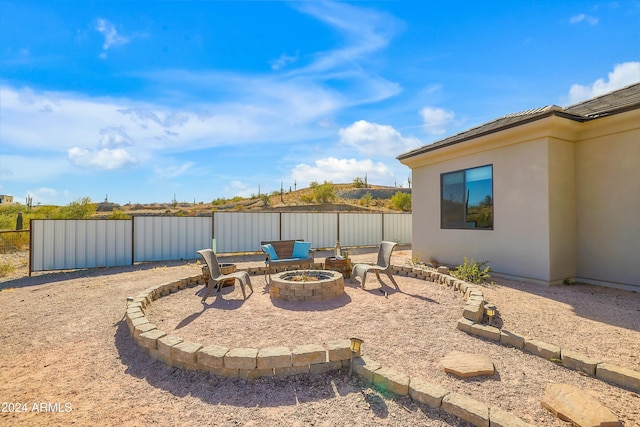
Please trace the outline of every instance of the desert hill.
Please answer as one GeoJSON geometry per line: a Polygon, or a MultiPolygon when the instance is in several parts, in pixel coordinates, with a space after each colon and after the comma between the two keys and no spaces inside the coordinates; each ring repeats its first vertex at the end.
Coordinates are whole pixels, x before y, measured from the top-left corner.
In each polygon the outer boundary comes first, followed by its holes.
{"type": "Polygon", "coordinates": [[[263,195],[247,198],[235,197],[231,199],[217,199],[211,202],[190,203],[182,202],[142,204],[131,203],[123,205],[107,202],[98,203],[96,217],[108,217],[115,209],[127,215],[175,215],[194,216],[207,215],[214,211],[326,211],[368,211],[381,212],[398,211],[392,206],[391,199],[397,192],[411,193],[411,189],[387,186],[369,185],[365,188],[351,184],[333,184],[335,197],[330,203],[319,203],[314,200],[314,188],[309,187],[291,191],[273,192],[267,195],[263,195]]]}

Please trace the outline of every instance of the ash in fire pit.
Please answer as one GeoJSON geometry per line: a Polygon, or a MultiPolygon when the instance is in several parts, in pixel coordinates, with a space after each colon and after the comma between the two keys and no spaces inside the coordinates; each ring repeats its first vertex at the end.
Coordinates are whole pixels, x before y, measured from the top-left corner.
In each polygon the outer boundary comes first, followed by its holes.
{"type": "Polygon", "coordinates": [[[331,279],[333,275],[327,274],[323,271],[294,271],[292,272],[286,273],[281,276],[283,280],[293,281],[298,282],[315,281],[331,279]]]}
{"type": "Polygon", "coordinates": [[[297,301],[313,301],[318,302],[333,299],[341,296],[344,292],[344,279],[341,273],[333,271],[315,270],[294,270],[273,275],[269,289],[270,296],[275,299],[279,299],[297,301]]]}

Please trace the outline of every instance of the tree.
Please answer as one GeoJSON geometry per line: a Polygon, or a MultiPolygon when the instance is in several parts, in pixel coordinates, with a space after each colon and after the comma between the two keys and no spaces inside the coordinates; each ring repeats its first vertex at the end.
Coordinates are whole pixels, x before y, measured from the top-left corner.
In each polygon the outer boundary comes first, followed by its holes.
{"type": "Polygon", "coordinates": [[[332,201],[336,199],[335,189],[333,183],[325,181],[323,184],[313,187],[313,192],[316,202],[321,203],[327,203],[332,201]]]}
{"type": "Polygon", "coordinates": [[[87,219],[94,215],[97,209],[97,205],[91,201],[90,197],[84,197],[76,200],[72,202],[68,205],[60,208],[55,216],[56,219],[87,219]]]}
{"type": "Polygon", "coordinates": [[[391,199],[391,205],[396,209],[401,210],[406,212],[411,211],[411,194],[403,192],[398,191],[391,199]]]}

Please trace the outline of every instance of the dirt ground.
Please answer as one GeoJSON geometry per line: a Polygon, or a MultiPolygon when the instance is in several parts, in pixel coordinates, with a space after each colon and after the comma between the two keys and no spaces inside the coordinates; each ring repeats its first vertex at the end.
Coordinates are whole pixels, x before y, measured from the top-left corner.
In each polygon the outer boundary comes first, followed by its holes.
{"type": "MultiPolygon", "coordinates": [[[[344,370],[325,374],[250,380],[219,378],[208,373],[183,371],[154,360],[134,344],[122,319],[127,298],[151,286],[198,274],[201,266],[194,261],[185,263],[151,263],[131,267],[45,273],[0,279],[0,292],[0,425],[173,425],[252,426],[262,425],[326,426],[468,426],[464,422],[440,410],[432,410],[407,398],[384,394],[344,370]]],[[[625,427],[640,425],[640,396],[526,353],[460,332],[455,327],[463,308],[462,296],[444,286],[406,277],[396,277],[400,290],[395,290],[384,276],[381,285],[372,274],[364,291],[353,281],[345,280],[345,296],[324,303],[294,303],[271,300],[262,276],[251,276],[254,292],[245,302],[238,287],[226,287],[202,305],[196,288],[184,290],[154,302],[148,316],[162,329],[203,344],[259,347],[313,343],[353,336],[364,338],[363,352],[382,364],[427,380],[515,414],[527,422],[541,426],[567,426],[539,405],[546,386],[552,383],[569,383],[594,396],[617,416],[625,427]],[[441,357],[453,350],[489,355],[497,370],[494,376],[463,380],[442,372],[441,357]]],[[[586,285],[550,287],[500,280],[484,287],[485,298],[498,306],[500,324],[509,330],[635,370],[640,370],[640,294],[586,285]]],[[[245,256],[220,259],[243,267],[261,264],[258,257],[245,256]]],[[[393,263],[404,266],[411,257],[410,250],[395,251],[393,263]]],[[[374,261],[373,250],[354,255],[356,261],[374,261]]]]}

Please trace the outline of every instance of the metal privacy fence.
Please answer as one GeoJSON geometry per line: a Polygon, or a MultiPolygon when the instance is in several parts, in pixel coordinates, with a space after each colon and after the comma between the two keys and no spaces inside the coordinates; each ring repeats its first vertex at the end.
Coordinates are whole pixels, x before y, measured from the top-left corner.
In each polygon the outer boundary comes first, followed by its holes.
{"type": "Polygon", "coordinates": [[[270,240],[304,239],[311,242],[314,248],[331,248],[338,239],[342,246],[371,246],[379,244],[382,239],[411,244],[411,214],[363,213],[274,213],[214,212],[213,216],[203,217],[159,217],[141,216],[128,220],[31,220],[30,272],[39,271],[131,265],[138,262],[196,259],[196,250],[212,248],[219,253],[260,252],[260,242],[270,240]]]}

